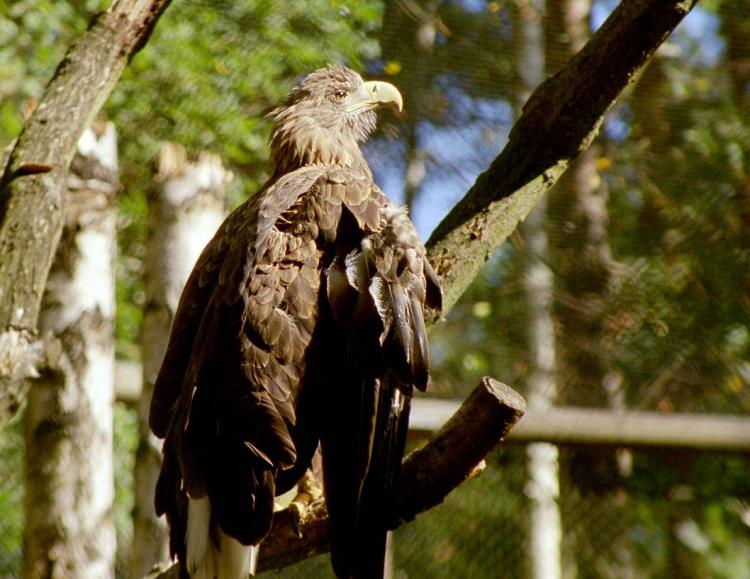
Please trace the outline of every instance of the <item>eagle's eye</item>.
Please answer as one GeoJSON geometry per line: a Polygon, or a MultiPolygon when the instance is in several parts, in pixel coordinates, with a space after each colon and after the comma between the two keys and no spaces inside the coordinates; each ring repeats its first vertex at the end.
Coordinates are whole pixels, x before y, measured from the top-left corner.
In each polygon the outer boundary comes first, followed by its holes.
{"type": "Polygon", "coordinates": [[[337,90],[334,94],[334,100],[337,102],[343,102],[346,98],[348,94],[347,91],[342,89],[343,90],[337,90]]]}

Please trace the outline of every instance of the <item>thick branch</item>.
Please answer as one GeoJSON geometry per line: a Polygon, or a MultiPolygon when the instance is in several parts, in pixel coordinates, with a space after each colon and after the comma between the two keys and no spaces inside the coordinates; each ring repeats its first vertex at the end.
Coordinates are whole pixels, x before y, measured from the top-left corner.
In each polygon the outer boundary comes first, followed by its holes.
{"type": "Polygon", "coordinates": [[[511,131],[507,146],[437,228],[428,242],[429,258],[443,281],[446,311],[450,309],[469,285],[487,259],[525,217],[545,192],[550,189],[575,157],[588,146],[596,135],[606,112],[643,69],[654,52],[694,5],[697,0],[629,0],[621,3],[581,51],[558,73],[543,83],[531,96],[522,115],[511,131]]]}
{"type": "Polygon", "coordinates": [[[470,477],[475,469],[481,465],[484,459],[500,441],[504,439],[511,429],[525,413],[526,404],[523,398],[511,388],[488,377],[484,377],[468,398],[464,401],[456,412],[430,440],[428,444],[410,454],[404,461],[400,480],[401,490],[399,497],[397,511],[402,522],[412,520],[416,515],[437,505],[455,488],[470,477]]]}
{"type": "Polygon", "coordinates": [[[0,344],[13,343],[17,347],[0,352],[0,425],[8,420],[24,394],[23,378],[33,376],[40,361],[29,349],[39,350],[34,344],[41,299],[63,225],[62,208],[66,174],[82,132],[91,122],[113,89],[129,59],[143,44],[170,0],[115,0],[109,9],[98,17],[76,45],[70,49],[58,68],[37,108],[27,123],[0,171],[0,333],[0,344]]]}
{"type": "MultiPolygon", "coordinates": [[[[482,468],[484,458],[508,433],[525,412],[525,403],[522,397],[509,387],[490,378],[485,377],[447,423],[431,439],[424,447],[410,454],[403,462],[397,511],[400,522],[412,520],[415,516],[441,503],[450,492],[482,468]]],[[[289,510],[284,510],[274,515],[274,525],[271,533],[261,546],[259,570],[278,569],[329,550],[327,512],[322,499],[312,505],[311,510],[298,525],[301,539],[295,532],[289,510]]],[[[177,565],[157,576],[161,579],[178,578],[177,565]]]]}

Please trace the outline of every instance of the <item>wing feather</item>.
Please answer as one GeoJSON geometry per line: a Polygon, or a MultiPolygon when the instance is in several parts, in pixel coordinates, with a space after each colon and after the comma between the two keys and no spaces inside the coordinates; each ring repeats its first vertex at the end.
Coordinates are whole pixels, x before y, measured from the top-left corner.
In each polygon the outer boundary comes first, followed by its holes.
{"type": "MultiPolygon", "coordinates": [[[[300,221],[316,215],[305,199],[319,189],[326,170],[316,167],[289,174],[233,212],[202,254],[186,286],[177,311],[165,360],[156,382],[149,423],[156,434],[165,438],[165,457],[156,496],[156,508],[170,519],[172,552],[183,560],[188,496],[209,496],[214,520],[224,532],[245,544],[258,542],[270,529],[276,472],[295,466],[297,451],[293,436],[297,421],[295,406],[304,373],[304,357],[317,317],[320,251],[314,227],[300,221]]],[[[327,229],[335,229],[336,216],[318,214],[327,229]]],[[[311,453],[305,445],[305,461],[311,453]]]]}
{"type": "Polygon", "coordinates": [[[185,370],[189,363],[194,346],[195,338],[202,320],[202,316],[211,297],[221,263],[227,248],[225,240],[226,222],[220,228],[199,257],[180,298],[172,327],[170,338],[163,362],[154,385],[154,390],[150,406],[149,425],[152,431],[161,438],[166,436],[177,399],[181,392],[185,370]]]}
{"type": "Polygon", "coordinates": [[[326,495],[331,522],[332,559],[337,576],[362,579],[382,577],[387,529],[392,525],[392,508],[406,436],[412,388],[425,389],[429,379],[429,357],[423,308],[440,306],[440,289],[415,230],[405,211],[390,204],[374,190],[370,197],[359,195],[359,190],[354,188],[344,196],[344,206],[352,219],[341,219],[340,228],[347,224],[353,231],[346,233],[339,231],[339,239],[351,239],[350,245],[341,243],[326,273],[326,294],[329,310],[340,327],[342,344],[331,338],[331,346],[346,352],[345,365],[337,364],[335,375],[329,376],[330,392],[324,411],[326,417],[322,440],[326,495]]]}
{"type": "Polygon", "coordinates": [[[257,544],[270,529],[274,494],[291,486],[309,463],[321,435],[333,531],[334,560],[339,574],[347,574],[356,558],[382,566],[381,542],[385,540],[388,508],[402,455],[412,386],[422,389],[427,386],[429,361],[423,307],[440,307],[439,283],[405,211],[390,204],[368,175],[342,169],[307,167],[284,176],[232,214],[203,253],[182,295],[166,357],[156,385],[150,420],[154,432],[165,437],[165,458],[157,489],[157,510],[170,518],[172,551],[183,560],[188,498],[210,497],[212,523],[243,544],[257,544]],[[362,546],[362,538],[371,538],[370,547],[362,546]]]}

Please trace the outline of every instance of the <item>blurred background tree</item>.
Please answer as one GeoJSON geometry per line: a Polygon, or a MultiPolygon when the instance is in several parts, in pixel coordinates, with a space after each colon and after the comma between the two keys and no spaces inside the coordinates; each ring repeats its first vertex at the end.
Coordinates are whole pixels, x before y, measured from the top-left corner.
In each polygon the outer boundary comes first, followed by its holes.
{"type": "MultiPolygon", "coordinates": [[[[609,115],[596,142],[551,194],[542,225],[551,242],[545,261],[551,272],[559,403],[638,410],[750,414],[750,1],[712,0],[695,9],[654,59],[636,86],[609,115]]],[[[135,58],[105,109],[120,134],[120,162],[117,351],[121,358],[139,360],[148,188],[161,141],[178,142],[194,153],[204,150],[219,154],[235,176],[226,205],[234,207],[265,180],[267,112],[279,103],[299,76],[327,63],[344,62],[372,76],[385,77],[402,88],[407,106],[405,118],[386,117],[383,130],[365,148],[377,178],[388,194],[409,204],[424,238],[504,145],[517,107],[519,51],[528,50],[516,36],[537,5],[520,0],[506,2],[414,0],[292,3],[174,0],[146,49],[135,58]]],[[[566,451],[561,454],[562,577],[745,577],[750,553],[750,488],[746,458],[705,454],[626,452],[587,454],[566,451]],[[622,517],[605,516],[615,502],[622,517]]],[[[511,447],[493,455],[488,471],[456,492],[445,504],[395,533],[394,577],[527,577],[531,571],[525,555],[529,504],[525,449],[511,447]]],[[[532,370],[524,258],[532,245],[529,231],[521,230],[493,257],[445,321],[432,331],[434,396],[459,399],[486,373],[524,390],[532,370]]],[[[107,1],[0,0],[0,148],[15,137],[66,49],[107,1]]],[[[0,436],[0,576],[17,576],[21,567],[22,507],[20,418],[0,436]]],[[[613,1],[540,3],[547,73],[553,73],[610,12],[613,1]],[[560,29],[571,17],[577,29],[560,29]]],[[[115,413],[118,550],[118,576],[126,577],[133,499],[131,470],[138,437],[134,409],[118,402],[115,413]]],[[[326,559],[308,562],[288,576],[322,577],[329,573],[326,559]]]]}

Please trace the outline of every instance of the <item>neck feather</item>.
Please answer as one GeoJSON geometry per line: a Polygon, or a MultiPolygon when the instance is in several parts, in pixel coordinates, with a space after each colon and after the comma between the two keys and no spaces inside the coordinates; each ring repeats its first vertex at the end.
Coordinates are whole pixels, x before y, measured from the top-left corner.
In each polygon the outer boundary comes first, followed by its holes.
{"type": "Polygon", "coordinates": [[[272,133],[270,143],[272,164],[274,177],[278,176],[305,166],[324,165],[336,165],[370,173],[370,171],[358,145],[357,136],[346,131],[340,132],[321,127],[315,120],[308,116],[297,114],[288,109],[276,113],[276,123],[272,133]]]}

